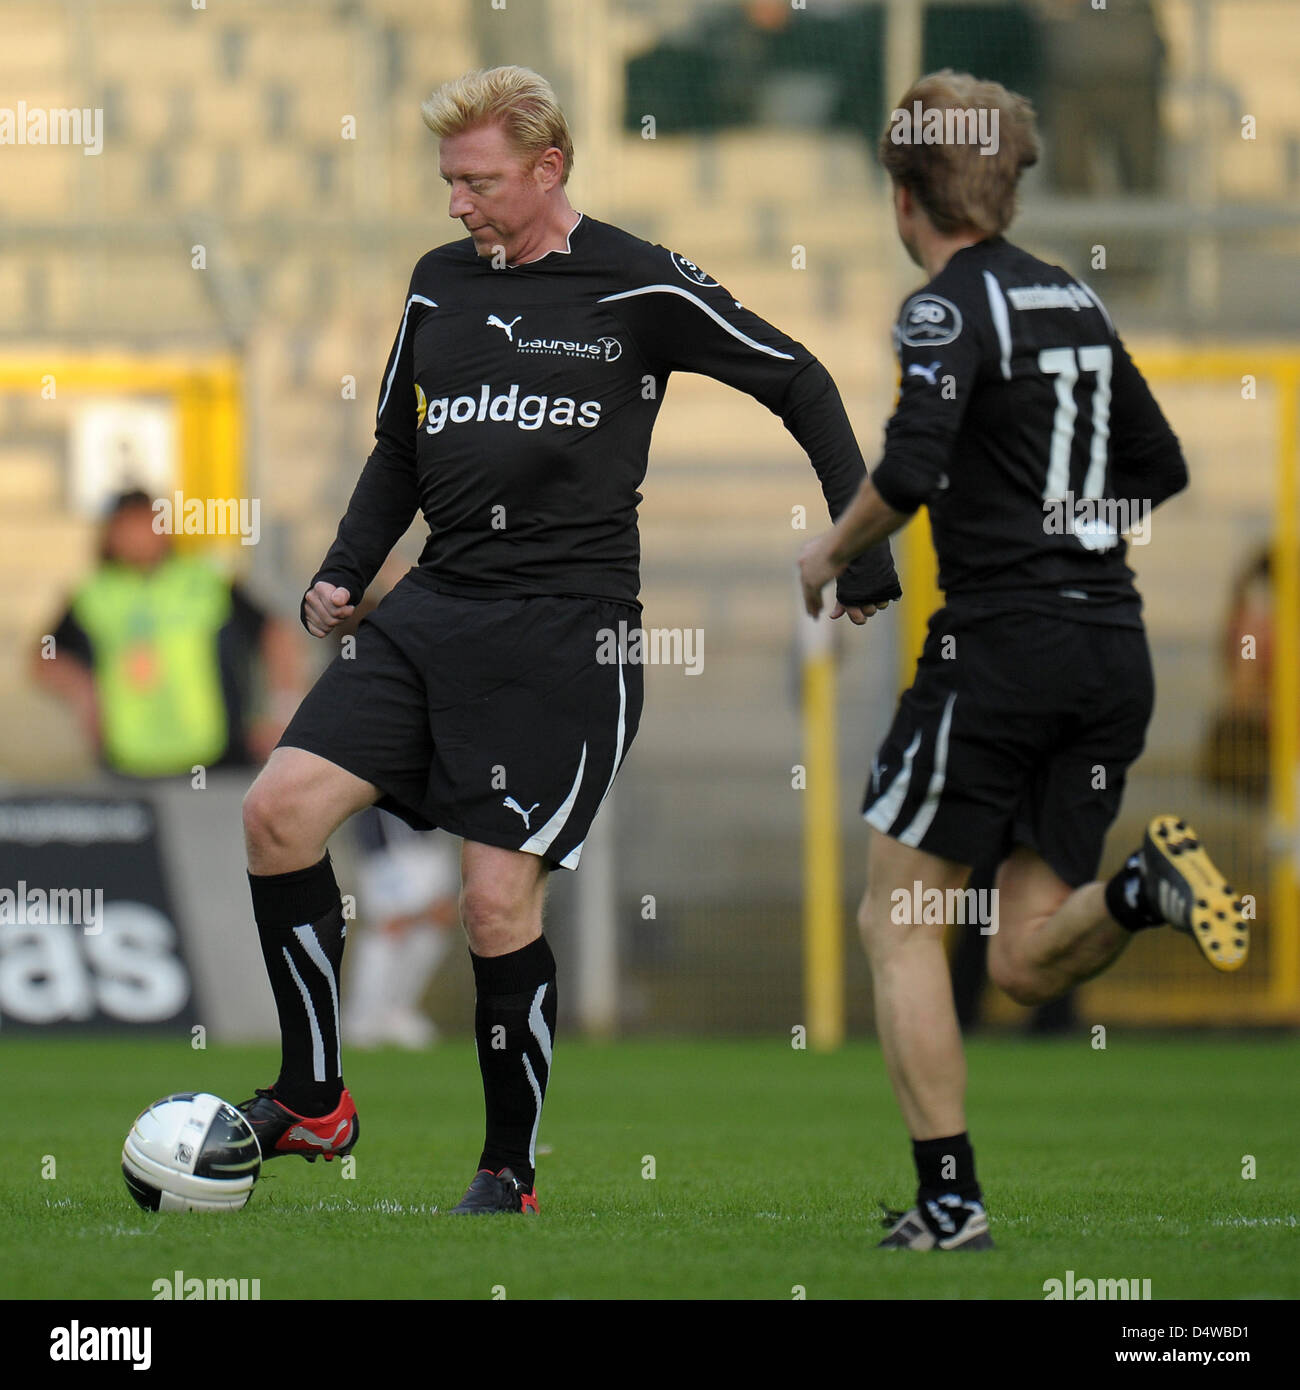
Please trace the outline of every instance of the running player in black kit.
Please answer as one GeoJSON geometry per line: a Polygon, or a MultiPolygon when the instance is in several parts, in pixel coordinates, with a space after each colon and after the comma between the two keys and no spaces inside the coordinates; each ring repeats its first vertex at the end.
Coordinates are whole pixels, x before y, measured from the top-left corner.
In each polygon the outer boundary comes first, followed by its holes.
{"type": "Polygon", "coordinates": [[[822,588],[854,558],[928,506],[946,603],[934,616],[916,674],[873,764],[863,810],[870,832],[866,891],[858,919],[872,969],[877,1026],[893,1086],[913,1142],[919,1194],[910,1211],[887,1213],[885,1248],[978,1249],[992,1245],[964,1115],[965,1066],[939,921],[915,911],[930,890],[961,891],[972,866],[999,863],[996,928],[989,938],[990,975],[1019,1004],[1044,1003],[1107,968],[1139,930],[1165,923],[1191,935],[1212,965],[1226,971],[1241,966],[1249,944],[1241,905],[1185,823],[1172,815],[1153,818],[1140,848],[1108,883],[1095,881],[1106,831],[1118,811],[1127,770],[1141,751],[1152,708],[1153,678],[1139,604],[1121,535],[1187,484],[1181,449],[1095,293],[1061,270],[1006,242],[1020,172],[1038,157],[1032,107],[1003,87],[947,71],[921,79],[897,109],[940,113],[930,130],[996,132],[994,153],[974,143],[899,141],[907,125],[895,118],[880,143],[901,239],[930,281],[902,305],[895,333],[903,380],[880,464],[832,531],[809,542],[800,559],[807,609],[819,613],[822,588]],[[944,112],[985,116],[958,127],[944,112]]]}
{"type": "MultiPolygon", "coordinates": [[[[639,628],[637,504],[653,424],[672,370],[702,372],[750,394],[778,415],[813,463],[833,518],[854,496],[866,472],[835,385],[809,351],[748,311],[693,262],[572,210],[563,190],[574,157],[567,126],[547,82],[524,68],[499,68],[471,74],[436,91],[424,107],[451,198],[449,211],[471,235],[426,254],[416,265],[380,389],[376,441],[327,556],[302,601],[303,623],[319,638],[349,614],[418,510],[430,527],[420,562],[359,627],[354,657],[336,659],[309,694],[244,802],[253,908],[281,1023],[283,1061],[277,1082],[244,1105],[265,1154],[342,1155],[357,1141],[357,1113],[342,1080],[337,996],[344,921],[325,842],[350,814],[374,802],[422,829],[436,826],[463,838],[461,912],[476,975],[476,1041],[485,1094],[486,1137],[476,1176],[456,1212],[537,1211],[533,1161],[555,1030],[555,963],[541,928],[547,871],[577,867],[586,833],[636,734],[642,695],[640,665],[609,659],[609,634],[639,628]]],[[[900,592],[886,542],[844,570],[835,611],[858,625],[900,592]]]]}

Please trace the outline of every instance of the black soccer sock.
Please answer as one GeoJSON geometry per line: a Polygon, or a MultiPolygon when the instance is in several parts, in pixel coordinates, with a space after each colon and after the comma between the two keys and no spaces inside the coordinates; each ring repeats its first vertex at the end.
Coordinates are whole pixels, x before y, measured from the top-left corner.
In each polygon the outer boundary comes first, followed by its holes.
{"type": "Polygon", "coordinates": [[[1132,932],[1164,924],[1164,919],[1148,906],[1143,890],[1144,886],[1139,854],[1135,853],[1129,856],[1124,865],[1105,885],[1105,902],[1108,913],[1119,925],[1132,932]]]}
{"type": "Polygon", "coordinates": [[[976,1178],[974,1155],[966,1131],[955,1136],[913,1141],[913,1155],[918,1177],[918,1203],[948,1193],[956,1193],[966,1200],[982,1201],[982,1191],[976,1178]]]}
{"type": "Polygon", "coordinates": [[[481,957],[471,953],[477,992],[475,1020],[476,1043],[485,1096],[486,1137],[478,1168],[496,1172],[508,1166],[525,1186],[532,1186],[535,1175],[535,1143],[549,1075],[556,1020],[556,965],[544,935],[521,949],[499,957],[481,957]]]}
{"type": "Polygon", "coordinates": [[[262,950],[278,1013],[282,1044],[282,1066],[274,1087],[277,1100],[301,1115],[326,1115],[338,1104],[342,1090],[338,981],[346,933],[341,899],[328,852],[321,861],[308,868],[278,875],[248,875],[262,950]]]}

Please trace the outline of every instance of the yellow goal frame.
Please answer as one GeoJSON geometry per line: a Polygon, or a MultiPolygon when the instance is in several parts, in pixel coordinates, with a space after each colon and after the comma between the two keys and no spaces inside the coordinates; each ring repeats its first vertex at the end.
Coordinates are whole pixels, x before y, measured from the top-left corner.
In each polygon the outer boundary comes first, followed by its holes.
{"type": "MultiPolygon", "coordinates": [[[[171,401],[177,415],[178,488],[189,498],[237,498],[244,495],[242,376],[238,360],[228,355],[196,357],[118,353],[79,354],[51,349],[48,355],[33,347],[21,352],[0,354],[0,391],[39,395],[50,381],[58,394],[100,394],[161,398],[171,401]]],[[[176,534],[178,546],[239,546],[240,536],[199,537],[176,534]]]]}

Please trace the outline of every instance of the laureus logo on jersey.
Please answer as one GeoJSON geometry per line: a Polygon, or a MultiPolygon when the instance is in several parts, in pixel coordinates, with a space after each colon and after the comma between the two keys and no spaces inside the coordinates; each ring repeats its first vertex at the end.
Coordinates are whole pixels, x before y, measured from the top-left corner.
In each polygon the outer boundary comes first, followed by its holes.
{"type": "Polygon", "coordinates": [[[493,313],[485,321],[485,326],[499,329],[518,352],[561,356],[608,363],[616,361],[622,356],[623,347],[619,340],[610,336],[603,336],[592,341],[571,340],[540,335],[530,336],[523,330],[515,330],[525,315],[518,315],[508,321],[493,313]]]}

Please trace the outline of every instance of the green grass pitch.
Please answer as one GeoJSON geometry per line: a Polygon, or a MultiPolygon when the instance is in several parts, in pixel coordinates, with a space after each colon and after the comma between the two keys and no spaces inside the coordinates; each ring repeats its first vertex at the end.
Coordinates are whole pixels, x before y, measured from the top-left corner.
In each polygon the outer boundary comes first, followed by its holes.
{"type": "Polygon", "coordinates": [[[118,1168],[121,1142],[136,1111],[170,1090],[209,1089],[235,1102],[272,1078],[279,1055],[267,1048],[190,1049],[186,1041],[6,1040],[0,1045],[0,1089],[10,1142],[0,1181],[0,1296],[151,1299],[157,1278],[258,1278],[262,1299],[301,1298],[703,1298],[822,1299],[1041,1299],[1048,1278],[1150,1278],[1153,1299],[1300,1297],[1300,1166],[1295,1145],[1300,1050],[1294,1040],[1112,1034],[1101,1052],[1084,1036],[1064,1041],[989,1039],[970,1043],[969,1118],[997,1250],[958,1256],[877,1251],[876,1198],[903,1206],[912,1191],[910,1153],[875,1044],[857,1043],[830,1057],[792,1049],[788,1041],[559,1043],[541,1135],[540,1218],[440,1219],[471,1178],[481,1136],[481,1097],[471,1044],[455,1041],[427,1054],[356,1054],[346,1068],[363,1126],[352,1179],[339,1166],[282,1158],[268,1165],[243,1213],[145,1215],[129,1199],[118,1168]]]}

